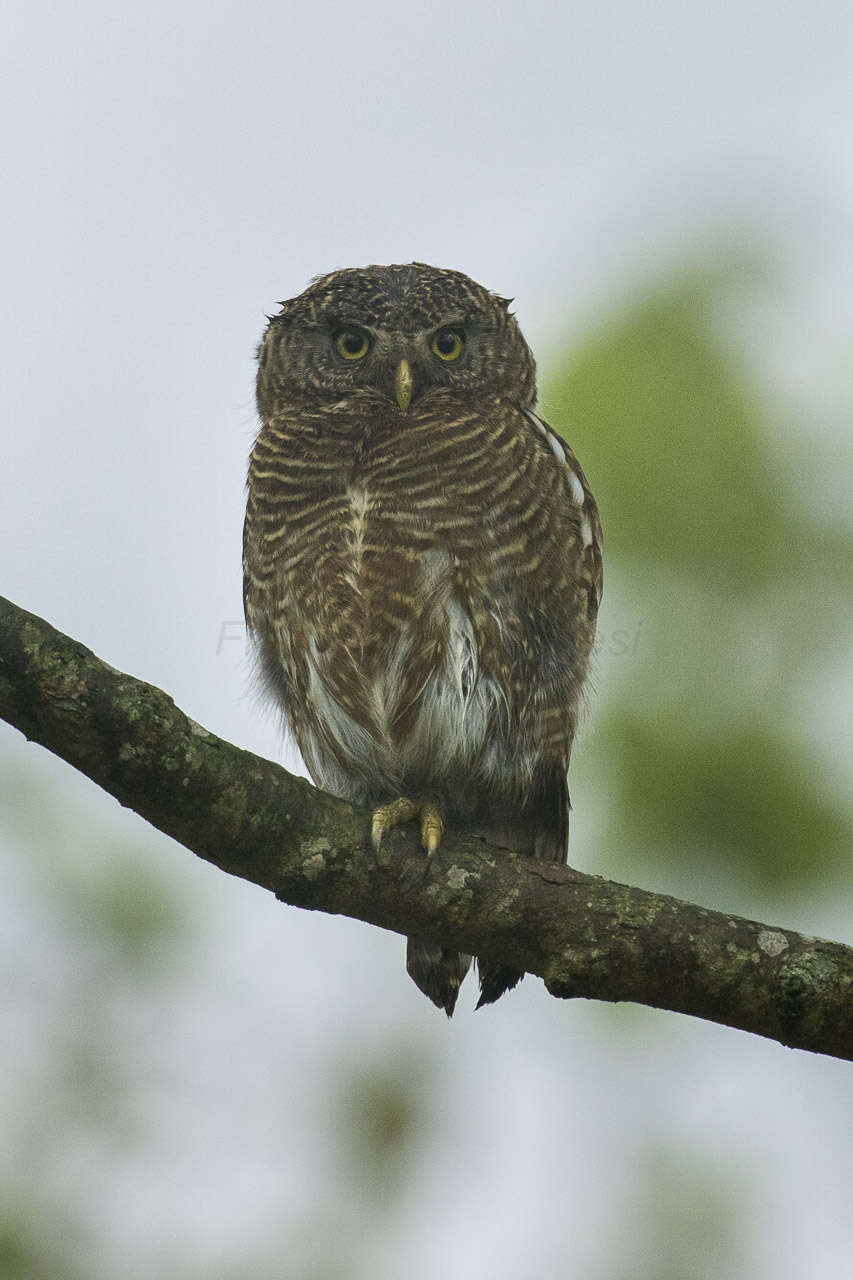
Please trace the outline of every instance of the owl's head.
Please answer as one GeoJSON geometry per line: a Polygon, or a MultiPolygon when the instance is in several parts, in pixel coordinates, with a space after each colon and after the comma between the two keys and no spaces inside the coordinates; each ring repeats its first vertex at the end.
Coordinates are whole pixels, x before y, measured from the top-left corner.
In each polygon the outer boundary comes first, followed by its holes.
{"type": "Polygon", "coordinates": [[[345,398],[357,391],[381,395],[402,414],[436,391],[505,396],[525,408],[535,401],[535,362],[505,299],[491,293],[460,272],[413,263],[341,270],[316,278],[300,296],[283,303],[281,312],[272,318],[259,349],[258,405],[265,420],[292,404],[345,398]]]}

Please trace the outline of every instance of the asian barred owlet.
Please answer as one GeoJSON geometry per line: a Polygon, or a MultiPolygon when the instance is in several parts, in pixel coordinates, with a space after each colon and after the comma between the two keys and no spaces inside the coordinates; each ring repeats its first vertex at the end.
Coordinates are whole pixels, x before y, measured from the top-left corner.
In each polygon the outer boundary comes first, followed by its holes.
{"type": "MultiPolygon", "coordinates": [[[[340,270],[318,278],[271,319],[260,347],[256,394],[262,425],[251,455],[244,539],[244,610],[266,688],[280,705],[315,783],[326,791],[373,809],[373,846],[393,824],[417,817],[428,857],[436,849],[445,823],[532,858],[566,860],[569,810],[567,772],[601,591],[600,527],[595,502],[573,453],[536,413],[535,362],[506,301],[456,271],[414,263],[340,270]]],[[[408,939],[407,968],[415,983],[450,1016],[471,957],[419,939],[408,939]]],[[[494,1001],[523,976],[506,965],[479,959],[480,1005],[494,1001]]]]}

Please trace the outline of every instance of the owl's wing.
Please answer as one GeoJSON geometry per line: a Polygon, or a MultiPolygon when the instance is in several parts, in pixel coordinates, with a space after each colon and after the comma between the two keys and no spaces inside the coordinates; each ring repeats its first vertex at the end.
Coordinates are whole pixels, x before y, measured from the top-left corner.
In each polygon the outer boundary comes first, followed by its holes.
{"type": "Polygon", "coordinates": [[[525,410],[526,416],[547,442],[562,470],[566,499],[574,508],[578,514],[581,544],[581,573],[587,589],[588,619],[595,625],[603,588],[602,533],[598,508],[578,459],[566,441],[532,410],[525,410]]]}

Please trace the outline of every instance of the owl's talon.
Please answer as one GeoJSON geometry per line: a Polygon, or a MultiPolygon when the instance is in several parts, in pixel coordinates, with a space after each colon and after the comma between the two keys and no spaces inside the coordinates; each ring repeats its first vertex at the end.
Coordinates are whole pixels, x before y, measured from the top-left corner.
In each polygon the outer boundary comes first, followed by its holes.
{"type": "Polygon", "coordinates": [[[416,803],[404,796],[374,809],[371,820],[371,843],[374,850],[378,854],[385,833],[394,827],[418,817],[420,821],[422,846],[430,859],[439,846],[444,827],[443,817],[437,805],[432,802],[416,803]]]}
{"type": "Polygon", "coordinates": [[[418,813],[418,807],[411,801],[403,796],[393,801],[377,808],[372,814],[371,827],[371,841],[374,851],[378,853],[385,833],[401,823],[411,820],[418,813]]]}
{"type": "Polygon", "coordinates": [[[438,849],[444,828],[444,822],[440,810],[433,804],[428,802],[421,805],[420,812],[422,845],[427,854],[429,860],[438,849]]]}

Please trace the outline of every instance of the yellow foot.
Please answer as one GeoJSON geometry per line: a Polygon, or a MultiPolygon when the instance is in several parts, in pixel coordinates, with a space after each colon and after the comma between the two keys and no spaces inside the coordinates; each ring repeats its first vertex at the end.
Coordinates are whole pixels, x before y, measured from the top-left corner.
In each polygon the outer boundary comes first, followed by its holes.
{"type": "Polygon", "coordinates": [[[438,807],[433,801],[417,803],[405,797],[401,797],[378,808],[373,812],[371,826],[371,840],[374,850],[378,852],[385,833],[400,824],[418,817],[420,821],[422,844],[429,858],[437,850],[444,827],[444,822],[438,807]]]}

